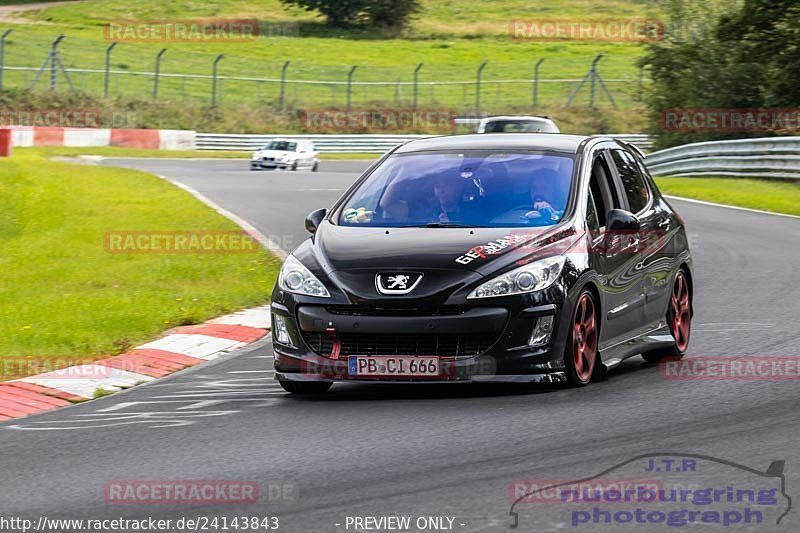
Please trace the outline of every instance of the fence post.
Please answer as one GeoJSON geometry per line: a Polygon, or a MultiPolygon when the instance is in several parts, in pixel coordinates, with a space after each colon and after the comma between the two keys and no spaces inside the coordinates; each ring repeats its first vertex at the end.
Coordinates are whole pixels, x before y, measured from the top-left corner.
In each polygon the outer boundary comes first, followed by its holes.
{"type": "Polygon", "coordinates": [[[3,90],[4,75],[5,61],[4,63],[5,56],[5,44],[7,36],[12,32],[12,29],[7,29],[0,37],[0,92],[4,91],[3,90]]]}
{"type": "Polygon", "coordinates": [[[545,58],[540,58],[537,62],[535,66],[534,79],[533,89],[532,102],[533,107],[538,107],[538,95],[539,75],[540,65],[544,62],[545,58]]]}
{"type": "Polygon", "coordinates": [[[217,79],[218,65],[219,61],[223,59],[224,54],[219,54],[215,59],[213,63],[212,70],[212,99],[211,104],[214,108],[217,104],[217,79]]]}
{"type": "Polygon", "coordinates": [[[104,89],[104,97],[109,98],[110,69],[110,61],[111,53],[114,48],[118,43],[114,42],[107,47],[105,55],[105,66],[104,89]]]}
{"type": "Polygon", "coordinates": [[[158,95],[159,82],[161,60],[163,55],[168,49],[164,48],[157,54],[156,59],[154,76],[153,99],[156,102],[158,95]]]}
{"type": "Polygon", "coordinates": [[[597,69],[597,65],[602,58],[602,54],[598,54],[593,61],[590,71],[591,71],[590,88],[590,107],[595,107],[596,84],[598,76],[597,69]]]}
{"type": "Polygon", "coordinates": [[[420,69],[423,67],[423,63],[419,63],[415,69],[413,75],[413,100],[412,109],[416,110],[418,105],[418,78],[420,69]]]}
{"type": "Polygon", "coordinates": [[[51,51],[50,56],[51,60],[50,64],[51,76],[50,90],[55,91],[57,87],[57,59],[58,55],[57,48],[60,43],[66,36],[61,33],[51,45],[51,51]]]}
{"type": "Polygon", "coordinates": [[[346,110],[349,113],[351,106],[352,78],[357,66],[354,66],[349,70],[347,78],[346,110]]]}
{"type": "Polygon", "coordinates": [[[285,92],[286,74],[290,61],[286,60],[284,63],[281,72],[280,86],[279,99],[279,104],[278,106],[279,110],[283,110],[285,102],[285,92]]]}
{"type": "Polygon", "coordinates": [[[476,98],[475,102],[476,114],[480,116],[480,107],[481,85],[482,73],[488,62],[489,61],[483,61],[480,65],[477,70],[476,81],[476,98]]]}

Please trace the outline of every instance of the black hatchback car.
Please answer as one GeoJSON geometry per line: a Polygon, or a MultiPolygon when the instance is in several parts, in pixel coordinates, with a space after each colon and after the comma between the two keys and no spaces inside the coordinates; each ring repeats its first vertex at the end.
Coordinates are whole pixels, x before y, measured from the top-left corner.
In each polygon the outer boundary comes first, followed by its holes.
{"type": "Polygon", "coordinates": [[[313,236],[294,250],[283,265],[271,299],[276,379],[291,393],[321,393],[337,381],[406,382],[567,382],[580,387],[627,358],[641,353],[647,361],[684,354],[689,344],[693,289],[692,262],[683,220],[659,193],[637,148],[611,138],[544,134],[487,134],[429,138],[400,145],[371,166],[331,209],[313,211],[305,224],[313,236]]]}

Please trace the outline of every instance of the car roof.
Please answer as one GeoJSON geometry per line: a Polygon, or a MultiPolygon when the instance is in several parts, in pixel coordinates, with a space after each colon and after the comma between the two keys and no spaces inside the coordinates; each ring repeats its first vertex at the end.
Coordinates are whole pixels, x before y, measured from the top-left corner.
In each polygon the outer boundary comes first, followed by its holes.
{"type": "Polygon", "coordinates": [[[459,150],[492,150],[496,149],[521,150],[546,150],[570,153],[577,153],[580,145],[590,137],[574,135],[547,133],[489,133],[432,137],[414,140],[400,146],[396,149],[395,153],[406,153],[426,151],[459,150]]]}
{"type": "Polygon", "coordinates": [[[537,121],[541,121],[554,122],[549,117],[533,116],[494,116],[490,117],[482,118],[481,122],[497,121],[502,120],[516,120],[537,121]]]}

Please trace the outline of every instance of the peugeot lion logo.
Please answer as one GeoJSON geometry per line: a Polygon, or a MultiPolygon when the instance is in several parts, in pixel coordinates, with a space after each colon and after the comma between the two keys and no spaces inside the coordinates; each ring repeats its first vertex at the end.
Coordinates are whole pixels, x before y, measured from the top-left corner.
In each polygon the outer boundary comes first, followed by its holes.
{"type": "Polygon", "coordinates": [[[421,273],[380,273],[376,275],[376,287],[379,293],[387,295],[401,295],[410,293],[419,283],[423,276],[421,273]]]}

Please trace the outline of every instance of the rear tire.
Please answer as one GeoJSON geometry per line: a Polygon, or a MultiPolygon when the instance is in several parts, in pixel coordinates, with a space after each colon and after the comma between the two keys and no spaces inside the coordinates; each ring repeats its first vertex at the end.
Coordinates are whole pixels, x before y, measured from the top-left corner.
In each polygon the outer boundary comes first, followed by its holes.
{"type": "Polygon", "coordinates": [[[316,382],[310,381],[306,382],[300,381],[279,381],[282,388],[289,393],[301,395],[306,395],[325,394],[331,387],[333,382],[316,382]]]}
{"type": "Polygon", "coordinates": [[[298,165],[297,161],[294,161],[292,165],[291,164],[291,169],[292,171],[296,171],[298,167],[298,165]]]}
{"type": "Polygon", "coordinates": [[[570,325],[570,331],[565,349],[564,359],[568,382],[572,385],[580,387],[588,385],[591,381],[593,376],[597,374],[599,330],[598,311],[593,294],[588,290],[584,290],[577,301],[570,325]]]}
{"type": "Polygon", "coordinates": [[[641,355],[647,363],[658,363],[664,358],[681,359],[687,351],[691,332],[692,298],[687,276],[683,270],[679,270],[672,291],[666,319],[675,341],[670,347],[651,351],[641,355]]]}

